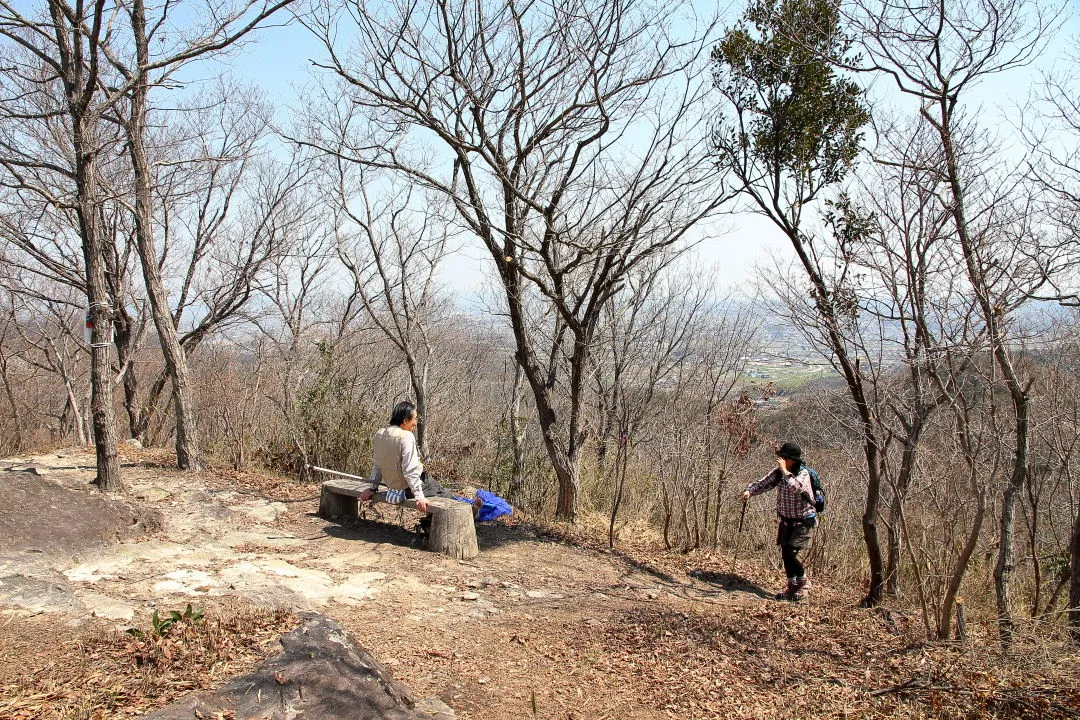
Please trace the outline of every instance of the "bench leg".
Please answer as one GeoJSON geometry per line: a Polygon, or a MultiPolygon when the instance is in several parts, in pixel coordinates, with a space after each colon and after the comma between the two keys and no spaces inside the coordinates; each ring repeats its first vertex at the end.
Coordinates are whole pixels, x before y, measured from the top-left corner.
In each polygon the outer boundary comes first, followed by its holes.
{"type": "Polygon", "coordinates": [[[334,517],[354,518],[358,517],[358,498],[336,493],[323,486],[321,491],[319,511],[319,516],[328,519],[334,517]]]}
{"type": "Polygon", "coordinates": [[[427,546],[428,550],[441,553],[460,560],[469,560],[479,556],[479,551],[471,506],[463,503],[454,502],[444,507],[432,507],[432,519],[427,546]]]}

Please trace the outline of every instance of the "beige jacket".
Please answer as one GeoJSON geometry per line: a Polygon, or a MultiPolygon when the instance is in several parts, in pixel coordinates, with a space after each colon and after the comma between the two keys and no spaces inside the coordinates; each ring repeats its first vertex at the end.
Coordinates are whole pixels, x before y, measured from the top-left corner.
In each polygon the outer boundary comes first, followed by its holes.
{"type": "Polygon", "coordinates": [[[411,489],[415,499],[420,500],[426,499],[422,489],[421,475],[423,471],[423,465],[420,461],[413,433],[392,425],[378,430],[373,437],[374,460],[370,481],[374,484],[383,483],[392,490],[411,489]]]}

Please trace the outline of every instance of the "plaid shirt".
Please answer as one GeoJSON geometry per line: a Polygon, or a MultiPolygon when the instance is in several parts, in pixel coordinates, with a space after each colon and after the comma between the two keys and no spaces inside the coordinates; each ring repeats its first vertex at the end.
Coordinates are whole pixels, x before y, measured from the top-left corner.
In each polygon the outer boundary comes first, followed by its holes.
{"type": "Polygon", "coordinates": [[[812,498],[813,494],[810,475],[804,466],[796,476],[785,472],[782,477],[779,468],[775,468],[760,480],[750,485],[747,489],[752,497],[777,487],[777,502],[776,507],[779,517],[787,519],[801,519],[816,516],[815,506],[806,498],[812,498]]]}

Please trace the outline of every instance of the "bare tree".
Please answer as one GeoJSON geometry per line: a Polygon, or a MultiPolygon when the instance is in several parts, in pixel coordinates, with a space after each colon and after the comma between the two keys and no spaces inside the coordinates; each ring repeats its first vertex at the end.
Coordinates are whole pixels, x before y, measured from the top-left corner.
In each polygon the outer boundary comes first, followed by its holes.
{"type": "MultiPolygon", "coordinates": [[[[18,381],[15,368],[15,362],[18,352],[13,346],[13,339],[18,333],[19,319],[14,302],[9,302],[2,310],[0,317],[0,380],[3,384],[5,400],[10,410],[13,440],[9,444],[4,437],[0,442],[0,447],[6,453],[18,453],[24,448],[24,413],[22,405],[16,397],[15,386],[18,381]]],[[[9,295],[3,299],[10,300],[14,299],[9,295]]]]}
{"type": "MultiPolygon", "coordinates": [[[[55,416],[58,422],[58,437],[64,440],[73,439],[79,445],[87,444],[89,439],[84,416],[82,399],[86,393],[86,375],[85,356],[88,350],[82,338],[76,336],[83,314],[74,304],[51,301],[26,302],[24,297],[20,321],[16,326],[24,348],[23,361],[56,376],[63,388],[64,403],[55,416]]],[[[39,407],[38,412],[49,413],[47,408],[39,407]]]]}
{"type": "MultiPolygon", "coordinates": [[[[185,359],[197,351],[204,339],[244,319],[244,312],[263,281],[267,267],[281,251],[289,231],[300,220],[289,216],[292,196],[307,171],[299,157],[258,159],[257,147],[267,135],[266,108],[252,92],[232,84],[218,84],[189,97],[171,125],[172,133],[152,138],[154,179],[156,272],[168,286],[170,319],[185,359]]],[[[153,379],[144,397],[131,414],[131,436],[147,440],[164,421],[158,409],[171,372],[165,366],[153,379]]]]}
{"type": "Polygon", "coordinates": [[[124,99],[124,112],[120,120],[125,132],[125,145],[133,173],[133,217],[144,282],[169,377],[172,383],[175,408],[177,464],[180,469],[199,470],[202,465],[191,397],[187,360],[172,314],[159,264],[158,244],[154,230],[154,170],[148,145],[150,134],[148,118],[152,112],[150,96],[153,89],[166,88],[175,93],[180,70],[199,58],[216,53],[233,46],[291,1],[241,0],[235,2],[211,0],[205,5],[165,3],[148,7],[143,0],[135,0],[123,8],[130,34],[130,47],[117,47],[117,43],[103,45],[103,51],[121,81],[109,90],[112,97],[124,99]],[[182,32],[172,32],[177,21],[182,23],[182,32]]]}
{"type": "Polygon", "coordinates": [[[120,120],[122,105],[130,112],[123,124],[133,171],[135,237],[143,258],[144,278],[177,401],[178,461],[182,467],[199,466],[192,417],[186,394],[186,362],[170,317],[153,238],[153,187],[146,143],[150,89],[171,82],[179,69],[199,57],[234,44],[285,4],[240,3],[235,6],[213,3],[205,7],[185,6],[185,31],[165,33],[180,16],[172,2],[148,9],[141,0],[130,6],[49,2],[46,17],[26,16],[7,1],[0,5],[0,30],[17,60],[5,77],[8,88],[27,88],[5,114],[10,123],[37,120],[38,128],[59,129],[70,135],[72,162],[44,162],[33,154],[26,130],[9,128],[2,159],[11,180],[6,184],[41,196],[55,208],[74,208],[82,241],[87,293],[96,336],[92,343],[95,432],[98,446],[99,484],[109,489],[119,489],[107,353],[114,306],[107,293],[105,265],[109,256],[101,214],[106,200],[101,165],[110,145],[118,140],[106,124],[120,120]],[[73,201],[54,194],[24,170],[44,168],[74,185],[73,201]],[[126,32],[114,21],[118,15],[130,21],[126,32]],[[51,99],[65,97],[63,106],[51,99]]]}
{"type": "Polygon", "coordinates": [[[710,542],[714,548],[719,544],[721,511],[725,504],[725,491],[736,461],[747,457],[756,440],[754,401],[767,398],[774,390],[770,388],[740,387],[751,356],[759,348],[761,339],[756,315],[741,298],[729,297],[718,302],[712,312],[712,316],[695,344],[695,360],[701,376],[704,403],[704,421],[701,427],[705,494],[703,525],[709,529],[711,512],[710,542]]]}
{"type": "MultiPolygon", "coordinates": [[[[53,308],[73,303],[83,308],[70,291],[86,292],[77,221],[73,208],[59,206],[48,197],[63,197],[65,177],[54,170],[69,154],[70,143],[57,133],[64,126],[58,117],[51,117],[41,105],[34,105],[41,113],[34,123],[22,123],[16,137],[28,156],[49,161],[34,167],[22,168],[20,184],[48,190],[45,194],[23,190],[4,193],[0,218],[0,257],[9,269],[7,288],[24,297],[29,306],[53,308]]],[[[130,237],[130,218],[106,190],[98,221],[105,241],[105,280],[112,307],[113,344],[116,349],[114,369],[122,382],[124,390],[124,404],[131,418],[137,403],[137,374],[133,359],[143,338],[144,314],[132,282],[134,249],[130,237]]],[[[117,164],[110,161],[102,179],[117,175],[117,164]]]]}
{"type": "Polygon", "coordinates": [[[627,471],[635,443],[647,442],[646,421],[659,410],[652,400],[677,366],[691,359],[691,348],[704,330],[705,316],[708,310],[706,283],[695,281],[692,273],[684,273],[675,265],[669,274],[646,266],[629,278],[623,291],[609,300],[597,335],[601,342],[593,360],[601,427],[597,434],[598,448],[605,448],[613,439],[616,450],[613,462],[600,462],[600,469],[608,476],[611,492],[608,532],[609,547],[614,547],[617,521],[626,493],[627,471]]]}
{"type": "Polygon", "coordinates": [[[920,116],[936,134],[943,160],[939,178],[943,204],[949,211],[971,285],[995,360],[1012,401],[1014,418],[1012,471],[1001,501],[998,560],[995,572],[1000,634],[1004,648],[1011,645],[1013,623],[1008,581],[1013,567],[1013,531],[1016,499],[1024,484],[1028,466],[1030,383],[1019,373],[1008,333],[1010,312],[1036,293],[1072,259],[1071,254],[1036,227],[1024,202],[1002,191],[1023,192],[1026,183],[989,179],[986,158],[963,148],[957,140],[968,131],[961,101],[978,81],[1031,62],[1041,51],[1058,21],[1060,10],[1037,3],[1012,0],[984,0],[978,3],[943,2],[933,5],[912,2],[855,2],[848,18],[865,51],[865,70],[878,72],[893,80],[898,90],[918,101],[920,116]]]}
{"type": "Polygon", "coordinates": [[[303,21],[324,43],[330,59],[321,65],[339,80],[330,97],[343,96],[366,114],[364,132],[344,147],[308,140],[345,160],[384,169],[448,199],[462,224],[485,245],[497,272],[515,340],[515,355],[531,388],[543,440],[560,484],[556,515],[572,522],[578,511],[579,459],[587,434],[583,407],[590,355],[603,306],[637,267],[684,244],[691,227],[715,212],[722,202],[716,165],[704,161],[706,139],[695,129],[705,88],[698,59],[705,44],[701,36],[676,41],[663,30],[683,11],[677,4],[651,13],[623,0],[523,3],[512,0],[436,0],[375,6],[348,0],[321,6],[303,21]],[[553,310],[552,344],[541,348],[522,303],[530,286],[553,310]],[[566,358],[566,377],[545,358],[566,358]],[[337,38],[355,36],[355,46],[345,49],[337,38]]]}
{"type": "Polygon", "coordinates": [[[0,163],[5,172],[4,185],[42,198],[50,206],[74,213],[79,236],[88,305],[93,327],[91,343],[92,412],[97,461],[96,483],[102,490],[121,490],[123,486],[116,451],[116,435],[109,356],[112,307],[105,276],[106,240],[99,222],[105,198],[102,187],[102,161],[115,147],[116,138],[103,126],[103,117],[113,104],[102,88],[105,60],[101,49],[106,42],[111,10],[104,2],[90,4],[50,0],[41,15],[28,16],[7,0],[0,2],[0,33],[7,58],[2,80],[10,98],[3,103],[0,163]],[[67,157],[50,151],[37,156],[34,145],[54,131],[71,152],[67,157]],[[48,184],[37,182],[42,169],[53,181],[48,184]]]}
{"type": "Polygon", "coordinates": [[[435,202],[418,205],[414,186],[396,187],[392,182],[382,190],[373,190],[377,182],[366,183],[363,172],[351,172],[359,169],[334,157],[332,176],[336,181],[333,194],[340,219],[335,225],[338,256],[352,277],[354,296],[358,298],[367,316],[395,347],[406,363],[419,419],[416,430],[417,445],[422,455],[427,453],[428,385],[434,351],[429,329],[445,314],[446,304],[438,294],[437,273],[447,250],[449,228],[440,217],[435,202]]]}
{"type": "Polygon", "coordinates": [[[866,204],[857,212],[847,207],[841,217],[857,218],[860,212],[872,213],[871,231],[861,236],[853,251],[859,264],[868,272],[860,290],[860,312],[865,316],[861,356],[877,358],[867,367],[873,377],[872,396],[883,439],[882,472],[890,487],[887,593],[898,593],[902,556],[906,551],[928,634],[948,640],[959,591],[979,539],[986,510],[986,498],[996,476],[999,454],[987,450],[997,433],[972,419],[984,409],[986,379],[980,377],[974,363],[985,350],[985,333],[969,318],[977,316],[976,300],[966,290],[964,263],[955,250],[955,236],[948,212],[935,193],[935,174],[940,166],[941,151],[923,125],[912,123],[881,124],[873,171],[861,178],[858,196],[866,204]],[[926,467],[924,441],[940,408],[951,409],[953,429],[940,452],[945,458],[926,467]],[[909,502],[909,490],[922,480],[922,491],[950,509],[923,521],[909,502]],[[940,526],[945,558],[934,570],[922,570],[931,556],[924,539],[940,526]],[[947,528],[937,518],[953,518],[947,528]]]}
{"type": "MultiPolygon", "coordinates": [[[[1023,117],[1021,127],[1033,157],[1029,174],[1048,194],[1048,219],[1069,242],[1076,243],[1080,238],[1080,152],[1075,142],[1080,135],[1080,102],[1076,91],[1080,86],[1080,56],[1073,54],[1067,69],[1045,77],[1041,90],[1039,111],[1034,118],[1023,117]]],[[[1080,513],[1076,513],[1071,535],[1069,555],[1069,620],[1074,641],[1080,645],[1080,513]]],[[[1049,278],[1054,290],[1049,294],[1072,306],[1080,305],[1080,295],[1076,288],[1076,278],[1067,276],[1063,282],[1056,278],[1049,278]]]]}
{"type": "MultiPolygon", "coordinates": [[[[864,204],[858,208],[845,198],[827,217],[842,235],[863,226],[850,249],[858,265],[865,269],[859,289],[860,322],[858,346],[869,376],[874,415],[883,439],[882,472],[890,488],[886,580],[886,593],[898,594],[901,558],[906,539],[904,510],[908,491],[916,477],[921,441],[937,410],[949,402],[949,389],[934,380],[966,371],[972,355],[982,349],[979,337],[969,336],[970,326],[964,319],[974,312],[974,301],[960,292],[964,267],[952,249],[954,238],[948,216],[933,188],[940,156],[932,139],[918,123],[881,125],[873,170],[861,177],[857,197],[864,204]],[[940,369],[944,364],[953,369],[949,374],[940,369]]],[[[966,563],[958,565],[960,579],[966,563]]]]}

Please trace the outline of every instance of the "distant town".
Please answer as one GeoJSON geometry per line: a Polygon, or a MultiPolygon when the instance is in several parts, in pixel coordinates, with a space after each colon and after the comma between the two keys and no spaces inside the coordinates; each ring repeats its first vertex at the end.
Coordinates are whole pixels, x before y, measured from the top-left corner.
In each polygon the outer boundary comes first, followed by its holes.
{"type": "Polygon", "coordinates": [[[762,404],[781,402],[785,393],[799,388],[814,380],[840,379],[837,373],[807,341],[799,332],[786,325],[764,324],[761,329],[759,351],[748,358],[745,375],[753,386],[772,383],[778,394],[769,398],[755,399],[755,403],[762,404]]]}

